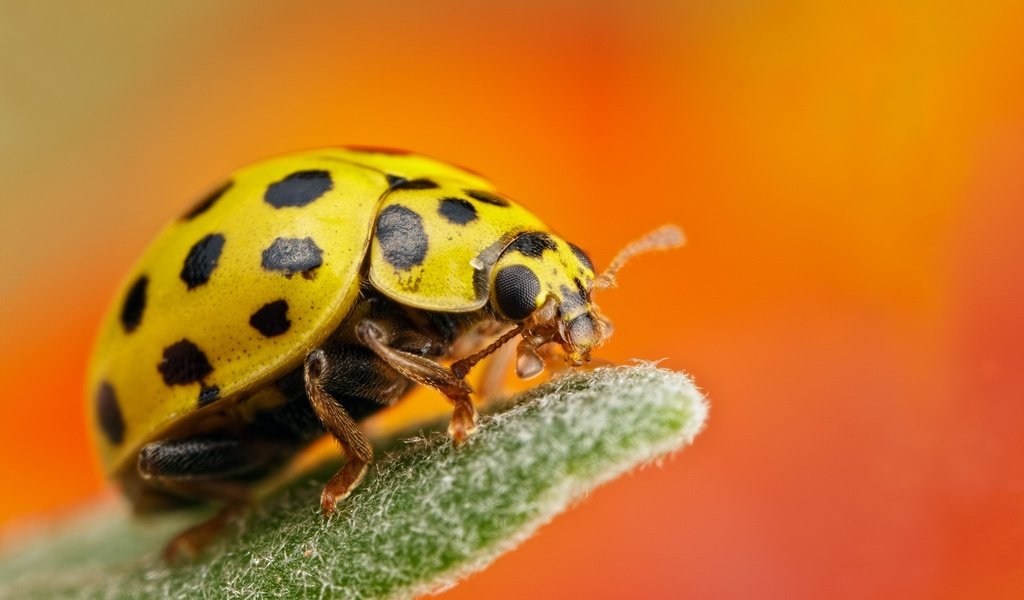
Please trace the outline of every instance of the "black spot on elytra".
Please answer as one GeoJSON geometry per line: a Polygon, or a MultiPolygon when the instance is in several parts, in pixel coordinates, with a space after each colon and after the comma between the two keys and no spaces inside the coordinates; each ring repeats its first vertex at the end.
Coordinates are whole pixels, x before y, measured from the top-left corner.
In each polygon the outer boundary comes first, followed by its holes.
{"type": "Polygon", "coordinates": [[[376,224],[376,235],[385,260],[397,269],[408,270],[423,263],[428,247],[428,241],[421,216],[409,208],[398,205],[391,205],[380,212],[376,224]]]}
{"type": "Polygon", "coordinates": [[[533,271],[524,265],[511,265],[501,269],[496,275],[494,297],[502,314],[513,320],[521,320],[527,318],[537,307],[536,299],[541,290],[539,279],[533,271]]]}
{"type": "Polygon", "coordinates": [[[207,235],[190,248],[179,277],[186,283],[189,291],[208,282],[217,265],[226,240],[222,234],[217,233],[207,235]]]}
{"type": "Polygon", "coordinates": [[[207,386],[203,385],[200,391],[197,403],[198,407],[203,407],[219,398],[220,392],[220,388],[216,386],[207,386]]]}
{"type": "Polygon", "coordinates": [[[463,190],[470,197],[478,201],[497,206],[506,207],[510,205],[508,200],[498,195],[491,192],[479,190],[463,190]]]}
{"type": "Polygon", "coordinates": [[[420,179],[409,180],[402,185],[400,189],[418,190],[435,189],[440,186],[432,180],[420,178],[420,179]]]}
{"type": "Polygon", "coordinates": [[[434,189],[440,187],[437,183],[429,179],[421,178],[409,180],[395,175],[386,175],[391,190],[419,190],[434,189]]]}
{"type": "Polygon", "coordinates": [[[199,382],[212,372],[212,368],[206,356],[198,346],[185,338],[164,349],[162,361],[156,366],[163,377],[164,382],[168,385],[184,385],[199,382]]]}
{"type": "Polygon", "coordinates": [[[119,404],[113,387],[107,382],[102,382],[97,390],[96,399],[97,420],[101,430],[111,444],[118,445],[124,440],[125,425],[119,404]]]}
{"type": "Polygon", "coordinates": [[[477,219],[478,218],[476,208],[473,204],[466,200],[457,198],[442,198],[437,212],[451,223],[459,225],[465,225],[477,219]]]}
{"type": "Polygon", "coordinates": [[[126,333],[131,333],[140,325],[144,312],[146,304],[146,295],[148,283],[148,277],[142,274],[132,285],[125,297],[120,316],[123,327],[126,333]]]}
{"type": "Polygon", "coordinates": [[[569,243],[570,248],[573,253],[580,262],[591,271],[597,273],[592,262],[588,255],[579,247],[571,243],[569,243]]]}
{"type": "Polygon", "coordinates": [[[211,192],[201,200],[182,216],[182,220],[191,220],[210,209],[213,204],[217,201],[232,187],[234,182],[229,180],[211,192]]]}
{"type": "Polygon", "coordinates": [[[322,251],[311,237],[304,238],[276,238],[271,246],[262,252],[262,267],[267,270],[281,272],[290,277],[295,273],[307,273],[321,266],[323,262],[322,251]]]}
{"type": "Polygon", "coordinates": [[[276,208],[293,207],[302,207],[314,201],[333,188],[333,183],[329,172],[322,170],[306,170],[293,173],[281,180],[270,185],[267,189],[264,196],[265,201],[276,208]]]}
{"type": "Polygon", "coordinates": [[[291,322],[287,317],[288,303],[284,300],[278,300],[266,304],[250,316],[251,317],[249,321],[251,326],[267,337],[271,337],[283,334],[290,328],[291,322]]]}
{"type": "Polygon", "coordinates": [[[508,250],[512,250],[517,251],[526,256],[535,258],[539,258],[545,250],[557,251],[557,247],[555,243],[548,234],[537,232],[530,232],[522,234],[518,237],[509,245],[508,250]]]}

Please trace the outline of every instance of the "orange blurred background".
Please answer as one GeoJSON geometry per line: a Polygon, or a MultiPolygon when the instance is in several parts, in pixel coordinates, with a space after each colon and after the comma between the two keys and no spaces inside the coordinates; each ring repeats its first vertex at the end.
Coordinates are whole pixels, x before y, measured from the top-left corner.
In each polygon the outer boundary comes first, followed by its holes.
{"type": "Polygon", "coordinates": [[[604,264],[623,243],[665,221],[683,225],[691,243],[682,251],[639,259],[622,274],[620,289],[599,299],[617,330],[603,357],[657,359],[691,373],[713,402],[710,423],[695,445],[660,468],[646,469],[606,486],[491,567],[446,594],[447,598],[562,597],[623,598],[1024,598],[1024,317],[1024,5],[1016,2],[800,2],[522,1],[503,5],[471,2],[182,2],[144,5],[106,0],[84,4],[3,2],[0,7],[0,368],[6,399],[0,407],[0,526],[81,503],[104,489],[84,432],[82,378],[94,331],[117,283],[155,232],[227,172],[252,160],[296,149],[350,143],[410,148],[480,170],[604,264]]]}

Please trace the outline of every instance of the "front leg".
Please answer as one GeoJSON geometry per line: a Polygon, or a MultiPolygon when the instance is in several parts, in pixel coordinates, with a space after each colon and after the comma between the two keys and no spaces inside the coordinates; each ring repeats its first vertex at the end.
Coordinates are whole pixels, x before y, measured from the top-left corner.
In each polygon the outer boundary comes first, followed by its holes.
{"type": "Polygon", "coordinates": [[[359,323],[356,329],[358,339],[391,367],[412,381],[438,390],[455,406],[448,430],[455,444],[461,444],[467,441],[469,436],[476,430],[476,411],[470,398],[472,389],[462,378],[455,375],[452,370],[425,357],[393,348],[389,344],[395,336],[395,332],[384,323],[366,319],[359,323]]]}

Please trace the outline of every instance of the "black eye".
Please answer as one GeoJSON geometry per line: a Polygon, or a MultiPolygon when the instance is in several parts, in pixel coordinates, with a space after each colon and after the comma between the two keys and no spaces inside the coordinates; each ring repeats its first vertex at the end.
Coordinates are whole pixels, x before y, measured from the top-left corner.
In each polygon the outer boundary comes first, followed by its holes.
{"type": "Polygon", "coordinates": [[[537,307],[536,299],[541,290],[539,279],[529,268],[522,265],[513,265],[502,268],[496,275],[495,282],[494,298],[501,313],[512,320],[522,320],[528,317],[537,307]]]}
{"type": "Polygon", "coordinates": [[[587,255],[582,249],[575,245],[570,243],[569,245],[571,250],[573,253],[581,263],[592,271],[596,273],[594,266],[591,260],[587,255]]]}

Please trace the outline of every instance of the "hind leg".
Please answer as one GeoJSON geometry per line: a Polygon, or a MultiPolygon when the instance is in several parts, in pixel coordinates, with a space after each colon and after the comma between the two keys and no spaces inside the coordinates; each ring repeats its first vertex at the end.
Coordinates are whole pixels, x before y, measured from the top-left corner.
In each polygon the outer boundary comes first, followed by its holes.
{"type": "Polygon", "coordinates": [[[294,445],[283,441],[261,440],[244,440],[224,435],[211,435],[191,438],[163,440],[148,444],[140,451],[137,468],[141,477],[148,485],[167,493],[185,498],[220,501],[224,503],[223,508],[213,517],[178,534],[167,545],[164,552],[165,559],[172,561],[180,557],[195,557],[211,542],[231,519],[243,511],[249,500],[249,483],[243,478],[257,475],[278,463],[294,445]]]}

